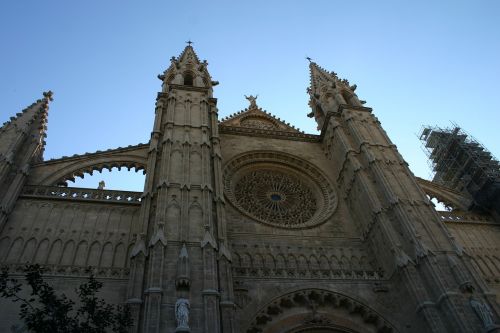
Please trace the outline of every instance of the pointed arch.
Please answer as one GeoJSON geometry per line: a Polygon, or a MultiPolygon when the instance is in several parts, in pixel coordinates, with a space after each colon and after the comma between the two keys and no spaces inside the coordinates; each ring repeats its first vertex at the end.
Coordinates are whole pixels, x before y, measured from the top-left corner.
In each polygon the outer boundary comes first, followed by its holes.
{"type": "Polygon", "coordinates": [[[99,241],[94,241],[91,246],[88,254],[86,266],[88,266],[97,267],[99,263],[100,259],[101,251],[101,247],[99,241]]]}
{"type": "Polygon", "coordinates": [[[303,270],[308,270],[309,267],[308,262],[306,258],[303,254],[300,254],[297,261],[298,263],[298,269],[303,270]]]}
{"type": "Polygon", "coordinates": [[[123,243],[119,243],[115,248],[112,267],[125,267],[126,263],[126,252],[125,247],[123,243]]]}
{"type": "Polygon", "coordinates": [[[190,156],[190,183],[193,185],[197,185],[201,184],[202,180],[202,158],[199,152],[197,151],[191,151],[190,156]]]}
{"type": "Polygon", "coordinates": [[[243,253],[241,256],[241,261],[242,265],[240,265],[244,268],[251,268],[252,266],[252,259],[250,254],[248,253],[243,253]]]}
{"type": "Polygon", "coordinates": [[[165,228],[167,234],[177,234],[179,233],[180,223],[180,213],[181,211],[180,206],[177,201],[175,197],[176,196],[173,196],[167,207],[165,228]]]}
{"type": "Polygon", "coordinates": [[[55,265],[59,264],[60,259],[62,254],[63,254],[62,249],[62,241],[58,238],[52,245],[48,256],[47,263],[51,265],[55,265]]]}
{"type": "Polygon", "coordinates": [[[309,258],[309,266],[310,270],[316,270],[320,269],[319,261],[318,260],[314,254],[311,254],[309,258]]]}
{"type": "Polygon", "coordinates": [[[48,256],[49,244],[49,240],[45,237],[39,244],[36,251],[35,257],[33,260],[34,263],[38,263],[41,264],[45,263],[46,260],[48,256]]]}
{"type": "Polygon", "coordinates": [[[13,242],[8,253],[6,262],[11,263],[17,263],[22,251],[24,241],[22,237],[17,237],[13,242]]]}
{"type": "Polygon", "coordinates": [[[329,270],[331,269],[330,264],[328,259],[324,254],[320,255],[319,260],[320,269],[325,270],[329,270]]]}
{"type": "Polygon", "coordinates": [[[264,256],[264,266],[266,269],[270,269],[273,270],[276,268],[275,260],[274,256],[270,253],[266,253],[264,256]]]}
{"type": "Polygon", "coordinates": [[[194,78],[194,76],[192,72],[190,71],[185,71],[183,75],[184,80],[183,85],[189,86],[193,86],[194,78]]]}
{"type": "Polygon", "coordinates": [[[31,238],[25,243],[23,252],[19,260],[20,263],[24,263],[33,262],[33,257],[35,253],[36,245],[36,240],[35,238],[31,238]]]}
{"type": "Polygon", "coordinates": [[[130,264],[131,254],[134,247],[134,243],[130,243],[127,250],[126,261],[126,267],[129,268],[130,266],[130,264]]]}
{"type": "Polygon", "coordinates": [[[282,255],[281,253],[276,256],[276,269],[281,270],[286,269],[286,260],[283,254],[282,255]]]}
{"type": "Polygon", "coordinates": [[[399,332],[393,324],[368,304],[370,303],[341,293],[323,289],[310,288],[294,290],[276,297],[269,297],[251,319],[246,323],[244,332],[249,333],[264,332],[268,333],[287,332],[300,332],[304,331],[311,332],[315,329],[330,330],[334,332],[357,332],[366,333],[370,332],[387,333],[399,332]],[[321,320],[311,322],[311,307],[314,303],[315,307],[316,317],[321,320]]]}
{"type": "Polygon", "coordinates": [[[86,265],[87,253],[87,249],[88,245],[87,241],[83,240],[78,244],[75,255],[74,261],[74,265],[77,266],[84,266],[86,265]]]}
{"type": "Polygon", "coordinates": [[[6,236],[7,237],[3,237],[0,241],[0,262],[3,262],[8,252],[10,244],[10,237],[6,236]]]}
{"type": "Polygon", "coordinates": [[[193,235],[191,236],[195,237],[197,236],[202,237],[202,228],[199,227],[203,225],[204,225],[203,220],[203,211],[201,206],[198,202],[194,202],[194,203],[190,205],[188,213],[189,217],[189,225],[188,234],[193,235]]]}
{"type": "Polygon", "coordinates": [[[191,126],[196,127],[200,127],[201,125],[201,111],[200,104],[196,103],[193,103],[191,106],[190,110],[191,126]]]}
{"type": "Polygon", "coordinates": [[[70,240],[65,243],[64,248],[62,253],[61,262],[60,260],[61,265],[70,265],[72,264],[75,247],[75,242],[72,240],[70,240]]]}
{"type": "Polygon", "coordinates": [[[257,252],[254,256],[253,261],[253,267],[259,269],[260,269],[264,268],[265,264],[264,263],[264,259],[262,255],[258,253],[257,252]]]}
{"type": "Polygon", "coordinates": [[[108,242],[104,244],[102,252],[101,259],[99,265],[99,267],[111,267],[113,263],[113,246],[111,242],[108,242]]]}

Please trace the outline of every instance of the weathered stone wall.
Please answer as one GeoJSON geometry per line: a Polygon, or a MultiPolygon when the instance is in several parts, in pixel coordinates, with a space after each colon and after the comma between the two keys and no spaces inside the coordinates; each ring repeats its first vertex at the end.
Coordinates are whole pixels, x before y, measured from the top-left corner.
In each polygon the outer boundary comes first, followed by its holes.
{"type": "MultiPolygon", "coordinates": [[[[274,226],[256,221],[236,207],[226,193],[226,212],[229,238],[231,245],[235,301],[239,331],[244,332],[255,323],[257,317],[265,321],[258,313],[262,312],[269,317],[267,307],[277,298],[291,292],[318,288],[325,293],[332,292],[352,298],[364,304],[368,304],[386,319],[395,322],[405,322],[405,318],[397,317],[398,309],[405,306],[400,300],[405,298],[404,291],[392,290],[389,282],[378,269],[378,263],[362,241],[361,234],[348,211],[344,199],[338,195],[336,183],[324,154],[320,143],[295,140],[287,140],[263,137],[222,134],[221,139],[221,147],[223,159],[223,170],[236,166],[233,160],[241,160],[248,154],[254,154],[255,163],[263,162],[256,167],[257,173],[259,166],[269,169],[273,169],[273,161],[266,159],[266,152],[272,152],[285,157],[283,161],[276,159],[274,166],[279,170],[281,162],[304,172],[303,179],[307,178],[314,169],[308,169],[308,165],[312,165],[324,175],[335,191],[337,207],[331,216],[323,223],[303,228],[294,228],[274,226]],[[293,159],[301,160],[302,164],[293,159]]],[[[345,326],[368,331],[375,330],[362,316],[344,315],[345,326]]],[[[304,303],[296,302],[288,307],[302,316],[309,316],[311,311],[308,301],[304,303]]],[[[333,314],[332,310],[327,310],[326,302],[317,310],[327,317],[333,314]]],[[[282,313],[289,308],[280,305],[276,313],[282,313]]],[[[279,316],[270,315],[269,320],[280,321],[279,316]]],[[[332,316],[324,320],[336,320],[332,316]]]]}
{"type": "MultiPolygon", "coordinates": [[[[86,279],[88,266],[92,266],[94,274],[105,284],[100,295],[112,303],[121,303],[125,301],[129,262],[129,253],[134,235],[130,235],[131,225],[136,218],[139,210],[139,204],[126,204],[91,202],[83,202],[65,199],[60,200],[44,198],[20,198],[0,235],[0,264],[9,266],[13,275],[22,277],[22,268],[27,262],[42,264],[47,268],[47,280],[51,282],[58,291],[74,297],[74,289],[86,279]]],[[[18,308],[2,298],[0,305],[3,309],[0,318],[0,332],[8,332],[11,325],[18,322],[18,308]]]]}
{"type": "Polygon", "coordinates": [[[500,227],[495,223],[468,223],[458,222],[447,222],[446,225],[451,233],[455,238],[463,247],[466,253],[470,258],[471,262],[478,274],[480,274],[488,285],[496,294],[500,294],[500,250],[499,246],[500,232],[500,227]]]}

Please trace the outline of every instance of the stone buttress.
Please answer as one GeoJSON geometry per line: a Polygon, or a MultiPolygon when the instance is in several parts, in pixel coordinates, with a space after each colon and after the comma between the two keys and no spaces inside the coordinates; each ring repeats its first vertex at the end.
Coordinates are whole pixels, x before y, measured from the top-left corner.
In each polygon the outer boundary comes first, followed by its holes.
{"type": "Polygon", "coordinates": [[[162,92],[157,96],[155,121],[151,137],[145,184],[140,217],[136,227],[137,240],[131,255],[131,269],[128,293],[128,303],[133,307],[135,332],[160,332],[187,331],[184,324],[178,327],[180,312],[175,309],[177,304],[189,304],[189,331],[197,332],[234,332],[233,323],[234,306],[232,293],[231,262],[226,239],[221,167],[216,100],[212,95],[212,87],[218,83],[212,81],[207,69],[207,62],[199,59],[189,44],[178,58],[173,57],[169,68],[159,77],[163,81],[162,92]]]}
{"type": "Polygon", "coordinates": [[[402,288],[406,288],[412,297],[406,301],[413,303],[415,320],[424,319],[429,332],[474,332],[481,324],[469,302],[472,297],[479,297],[498,314],[497,304],[459,245],[455,243],[396,148],[388,137],[370,108],[365,107],[355,94],[356,85],[350,85],[348,81],[339,79],[336,73],[327,71],[311,61],[311,85],[308,90],[312,112],[308,115],[315,118],[322,133],[325,154],[332,160],[332,171],[337,179],[341,196],[345,198],[354,220],[361,231],[363,239],[372,249],[382,270],[402,288]]]}

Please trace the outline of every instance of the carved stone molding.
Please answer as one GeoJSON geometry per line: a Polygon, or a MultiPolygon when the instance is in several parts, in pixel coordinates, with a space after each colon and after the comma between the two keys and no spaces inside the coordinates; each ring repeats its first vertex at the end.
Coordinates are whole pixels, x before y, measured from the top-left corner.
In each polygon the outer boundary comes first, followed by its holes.
{"type": "Polygon", "coordinates": [[[22,197],[38,198],[36,197],[65,200],[84,201],[90,201],[95,202],[95,201],[116,203],[131,204],[139,205],[141,202],[141,198],[142,192],[120,191],[103,190],[95,189],[76,188],[53,186],[30,186],[28,185],[23,187],[21,194],[22,197]]]}
{"type": "MultiPolygon", "coordinates": [[[[60,276],[83,277],[88,277],[92,273],[99,278],[127,279],[129,275],[129,268],[117,267],[89,267],[81,266],[59,265],[42,265],[43,274],[49,276],[60,276]]],[[[24,275],[25,264],[7,264],[6,266],[11,274],[15,274],[24,275]]]]}
{"type": "Polygon", "coordinates": [[[285,294],[272,300],[259,310],[247,326],[246,333],[258,333],[266,331],[268,327],[272,325],[277,326],[282,320],[285,325],[292,321],[287,320],[287,312],[292,316],[296,316],[299,308],[311,314],[305,316],[301,326],[292,332],[300,332],[302,328],[328,328],[332,329],[336,328],[349,331],[349,327],[341,327],[335,326],[334,322],[328,318],[329,312],[337,310],[344,310],[348,316],[357,317],[374,332],[385,333],[396,332],[395,327],[374,310],[361,302],[343,294],[321,289],[304,289],[285,294]]]}

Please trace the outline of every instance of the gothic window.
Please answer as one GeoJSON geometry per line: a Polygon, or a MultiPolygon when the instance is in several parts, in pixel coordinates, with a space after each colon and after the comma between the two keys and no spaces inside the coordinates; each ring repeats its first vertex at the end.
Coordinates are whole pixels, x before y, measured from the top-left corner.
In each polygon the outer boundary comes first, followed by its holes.
{"type": "MultiPolygon", "coordinates": [[[[323,223],[335,211],[337,200],[335,193],[327,180],[313,169],[304,170],[293,168],[294,163],[301,163],[292,158],[280,161],[266,161],[267,153],[255,153],[261,162],[248,165],[245,159],[239,159],[234,164],[241,163],[240,166],[230,163],[225,172],[225,193],[232,204],[244,214],[256,221],[269,225],[284,228],[307,228],[323,223]]],[[[268,155],[277,155],[272,152],[268,155]]]]}
{"type": "Polygon", "coordinates": [[[193,76],[190,72],[186,72],[185,74],[184,72],[184,85],[191,86],[193,86],[193,76]]]}

